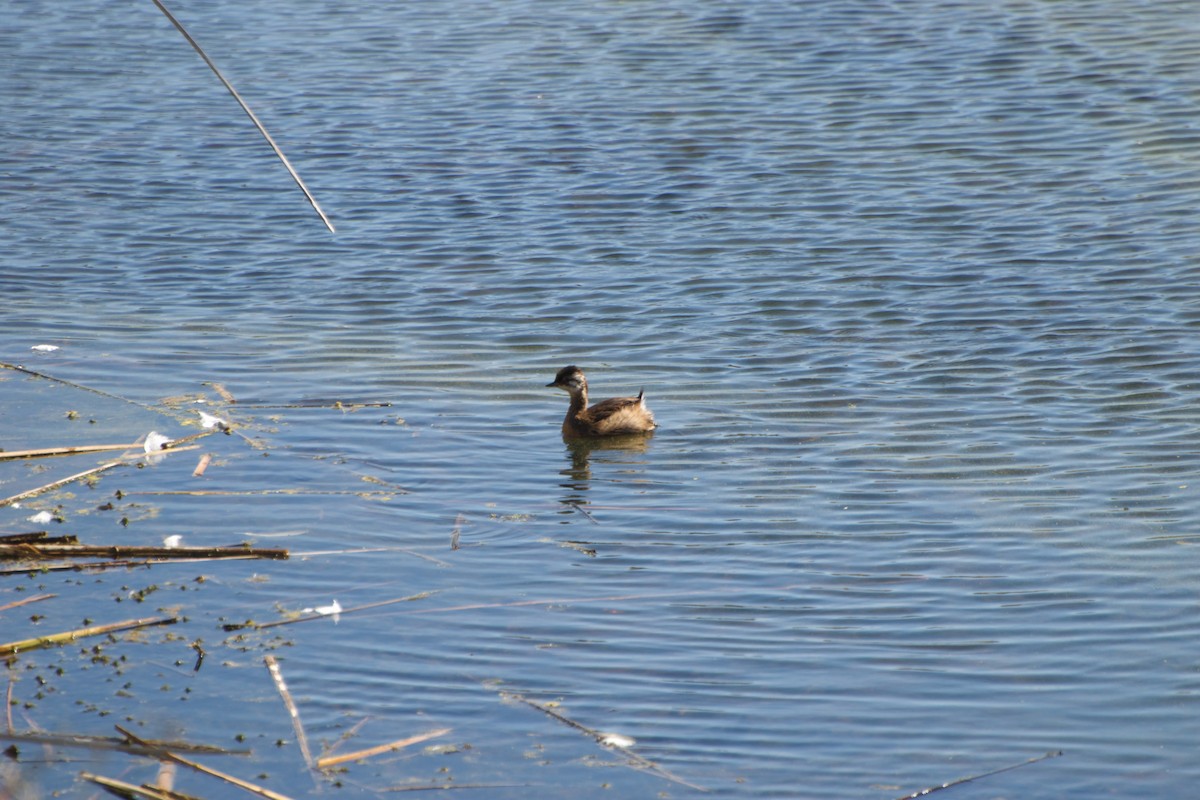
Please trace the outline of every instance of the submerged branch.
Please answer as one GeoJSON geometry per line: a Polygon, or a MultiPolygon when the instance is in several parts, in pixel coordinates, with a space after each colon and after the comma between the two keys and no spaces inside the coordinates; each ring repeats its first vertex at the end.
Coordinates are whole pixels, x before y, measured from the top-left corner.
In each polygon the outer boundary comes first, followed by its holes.
{"type": "Polygon", "coordinates": [[[1063,755],[1063,751],[1051,751],[1042,755],[1014,764],[958,779],[932,787],[928,787],[898,798],[898,800],[916,800],[938,791],[999,774],[1063,755]]]}

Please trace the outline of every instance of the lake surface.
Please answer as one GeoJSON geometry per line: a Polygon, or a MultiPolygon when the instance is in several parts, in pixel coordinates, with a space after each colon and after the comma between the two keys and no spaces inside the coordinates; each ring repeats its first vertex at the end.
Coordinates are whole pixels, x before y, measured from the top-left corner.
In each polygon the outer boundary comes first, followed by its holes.
{"type": "MultiPolygon", "coordinates": [[[[196,434],[200,407],[230,419],[237,430],[138,470],[132,465],[0,511],[0,534],[39,529],[27,517],[47,509],[63,520],[49,529],[92,543],[286,546],[293,558],[0,577],[0,605],[43,592],[58,598],[0,613],[4,642],[129,617],[179,614],[176,626],[20,656],[8,671],[16,729],[111,735],[114,721],[153,736],[252,749],[253,757],[202,761],[292,796],[375,797],[389,787],[475,784],[486,798],[569,797],[890,798],[1062,749],[1064,756],[946,790],[953,798],[1191,797],[1200,778],[1199,552],[1200,197],[1200,15],[1186,5],[1111,2],[883,3],[557,2],[341,4],[175,3],[173,10],[263,120],[338,228],[330,235],[229,95],[153,4],[17,2],[0,23],[0,359],[51,377],[0,369],[0,445],[7,450],[196,434]],[[572,362],[586,369],[595,399],[645,390],[662,428],[638,447],[566,447],[559,434],[567,397],[543,386],[572,362]],[[446,727],[452,733],[313,781],[263,657],[278,657],[313,748],[347,752],[446,727]],[[336,600],[347,609],[415,595],[421,598],[267,630],[224,631],[225,623],[267,622],[336,600]],[[627,758],[514,694],[589,728],[636,738],[631,751],[667,772],[631,768],[627,758]],[[202,452],[215,456],[202,478],[191,475],[202,452]]],[[[158,765],[128,756],[23,746],[14,774],[44,791],[83,792],[80,770],[149,782],[158,765]]],[[[3,463],[0,496],[96,466],[110,456],[3,463]]],[[[203,797],[231,790],[184,773],[177,788],[203,797]]]]}

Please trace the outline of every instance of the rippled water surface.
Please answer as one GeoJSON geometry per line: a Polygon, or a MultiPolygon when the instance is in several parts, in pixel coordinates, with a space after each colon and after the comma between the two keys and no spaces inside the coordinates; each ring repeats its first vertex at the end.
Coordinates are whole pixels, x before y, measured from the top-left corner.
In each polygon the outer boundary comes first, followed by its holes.
{"type": "MultiPolygon", "coordinates": [[[[248,542],[291,550],[289,561],[173,564],[119,571],[0,576],[0,605],[45,592],[57,598],[0,612],[3,641],[132,617],[178,614],[173,627],[20,656],[8,671],[15,728],[110,735],[114,721],[156,736],[253,749],[253,757],[206,762],[293,796],[371,797],[392,786],[477,784],[486,797],[892,797],[1062,749],[1064,756],[953,788],[954,797],[1188,797],[1200,779],[1197,650],[1200,268],[1197,227],[1200,16],[1187,5],[1111,2],[887,3],[557,2],[175,3],[173,9],[260,116],[338,227],[329,234],[226,91],[152,4],[16,3],[0,23],[0,360],[50,377],[0,369],[0,447],[130,442],[152,429],[177,438],[198,432],[197,396],[237,428],[140,470],[128,465],[0,511],[2,533],[29,531],[39,509],[59,515],[50,530],[96,544],[157,544],[174,533],[198,547],[248,542]],[[662,428],[637,446],[566,447],[558,431],[567,398],[543,385],[570,362],[586,369],[596,398],[645,390],[662,428]],[[278,657],[314,751],[347,752],[445,727],[451,733],[313,781],[262,656],[278,657]],[[417,595],[416,599],[272,629],[226,632],[222,624],[273,621],[335,599],[346,609],[417,595]],[[645,769],[515,694],[590,729],[633,736],[645,769]],[[203,452],[215,457],[202,478],[191,474],[203,452]]],[[[45,791],[82,792],[80,770],[148,782],[157,766],[122,755],[23,746],[14,774],[45,791]]],[[[105,462],[106,455],[0,463],[4,498],[105,462]]],[[[187,774],[178,788],[208,797],[224,789],[187,774]]]]}

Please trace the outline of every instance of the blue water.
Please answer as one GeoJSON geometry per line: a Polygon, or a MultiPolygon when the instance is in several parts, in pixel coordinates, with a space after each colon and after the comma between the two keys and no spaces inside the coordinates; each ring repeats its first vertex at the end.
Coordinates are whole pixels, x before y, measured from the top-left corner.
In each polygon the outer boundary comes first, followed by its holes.
{"type": "MultiPolygon", "coordinates": [[[[1190,797],[1200,776],[1195,640],[1200,288],[1196,226],[1200,16],[1182,6],[1090,3],[454,3],[214,3],[172,8],[268,126],[338,229],[330,235],[232,99],[153,5],[17,3],[0,23],[0,358],[51,377],[0,370],[0,446],[11,449],[197,433],[199,394],[238,429],[198,442],[215,460],[201,479],[191,451],[0,510],[2,532],[30,531],[35,510],[59,514],[51,529],[94,543],[256,544],[290,548],[291,560],[3,577],[0,604],[45,591],[59,597],[0,614],[4,641],[167,610],[186,621],[105,645],[108,662],[80,646],[23,655],[9,672],[20,728],[109,735],[114,720],[159,736],[254,749],[253,757],[207,762],[292,796],[370,797],[388,787],[427,783],[486,784],[491,797],[708,797],[889,798],[1054,751],[1065,756],[946,790],[956,797],[1190,797]],[[645,390],[662,428],[640,448],[567,448],[558,433],[567,398],[543,386],[569,362],[586,369],[596,398],[645,390]],[[456,753],[410,748],[313,783],[262,656],[279,657],[313,747],[349,751],[448,726],[456,753]],[[635,737],[634,751],[677,778],[630,768],[623,756],[504,692],[549,704],[586,727],[635,737]],[[428,592],[420,599],[239,636],[222,623],[271,620],[336,599],[347,608],[428,592]],[[195,673],[193,641],[209,653],[195,673]]],[[[156,765],[127,757],[58,750],[43,763],[24,746],[17,774],[48,792],[74,787],[79,770],[151,781],[156,765]]],[[[3,465],[0,492],[5,497],[104,461],[81,457],[3,465]]],[[[179,775],[180,790],[219,796],[208,779],[179,775]]]]}

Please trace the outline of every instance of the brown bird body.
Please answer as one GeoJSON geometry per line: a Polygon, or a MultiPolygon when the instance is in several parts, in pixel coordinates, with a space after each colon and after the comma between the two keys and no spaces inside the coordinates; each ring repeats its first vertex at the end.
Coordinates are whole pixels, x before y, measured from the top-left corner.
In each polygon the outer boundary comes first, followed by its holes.
{"type": "Polygon", "coordinates": [[[562,426],[563,437],[606,436],[624,434],[645,433],[653,430],[656,426],[653,415],[644,400],[644,391],[635,397],[622,397],[607,399],[588,407],[587,381],[582,371],[577,366],[568,366],[558,372],[554,381],[546,386],[566,390],[570,396],[570,404],[562,426]]]}

